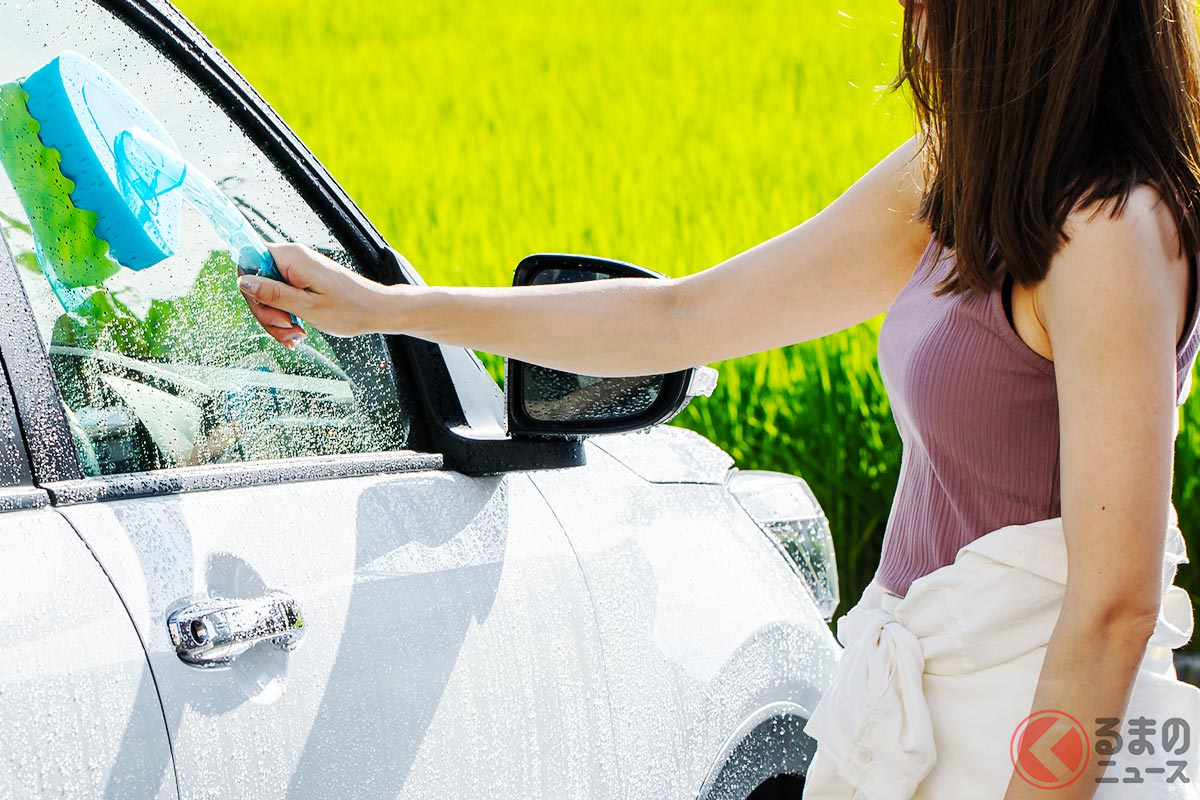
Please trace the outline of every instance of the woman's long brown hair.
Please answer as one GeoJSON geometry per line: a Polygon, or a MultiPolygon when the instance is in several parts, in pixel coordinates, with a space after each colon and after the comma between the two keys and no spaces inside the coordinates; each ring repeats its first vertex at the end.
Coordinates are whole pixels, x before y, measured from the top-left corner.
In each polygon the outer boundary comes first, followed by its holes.
{"type": "Polygon", "coordinates": [[[904,14],[900,72],[886,88],[896,90],[909,84],[922,145],[921,160],[925,182],[919,213],[941,246],[955,250],[956,268],[935,293],[990,290],[999,285],[1002,268],[1023,285],[1035,285],[1046,275],[1052,257],[1067,239],[1062,227],[1069,213],[1113,198],[1111,217],[1122,212],[1132,188],[1150,181],[1170,208],[1178,227],[1181,252],[1194,259],[1200,246],[1200,49],[1192,0],[924,0],[925,56],[915,40],[913,0],[908,1],[904,14]]]}

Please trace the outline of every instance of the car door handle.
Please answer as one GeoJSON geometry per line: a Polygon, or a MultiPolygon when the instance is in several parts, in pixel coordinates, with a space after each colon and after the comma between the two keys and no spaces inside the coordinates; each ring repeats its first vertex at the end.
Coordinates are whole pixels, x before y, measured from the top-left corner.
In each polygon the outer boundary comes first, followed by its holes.
{"type": "Polygon", "coordinates": [[[179,658],[188,664],[205,667],[224,666],[259,642],[269,640],[282,649],[292,651],[299,643],[305,631],[302,614],[296,601],[287,593],[271,592],[256,598],[233,598],[209,597],[179,601],[174,609],[168,613],[167,624],[171,639],[179,658]]]}

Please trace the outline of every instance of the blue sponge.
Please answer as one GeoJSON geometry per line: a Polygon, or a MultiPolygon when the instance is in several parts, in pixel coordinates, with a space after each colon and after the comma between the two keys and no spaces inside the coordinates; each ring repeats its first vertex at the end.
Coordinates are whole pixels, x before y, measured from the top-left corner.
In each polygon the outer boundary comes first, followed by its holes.
{"type": "Polygon", "coordinates": [[[70,196],[77,207],[97,213],[96,236],[108,242],[111,255],[122,264],[133,269],[146,269],[173,255],[178,248],[182,196],[172,190],[149,196],[129,183],[118,168],[117,140],[122,132],[140,129],[176,154],[179,150],[167,129],[106,71],[86,58],[70,51],[63,53],[22,81],[31,115],[40,123],[39,137],[44,145],[60,151],[62,172],[76,184],[70,196]]]}

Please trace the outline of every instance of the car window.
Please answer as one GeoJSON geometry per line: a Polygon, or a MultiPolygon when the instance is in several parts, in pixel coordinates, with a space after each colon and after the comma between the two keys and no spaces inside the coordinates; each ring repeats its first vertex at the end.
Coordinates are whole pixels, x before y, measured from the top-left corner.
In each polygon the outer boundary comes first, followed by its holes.
{"type": "MultiPolygon", "coordinates": [[[[146,268],[112,251],[87,217],[45,204],[61,201],[63,168],[56,169],[58,153],[31,137],[54,138],[33,116],[23,80],[61,54],[75,54],[102,68],[162,124],[191,170],[208,178],[264,241],[303,241],[353,269],[355,261],[267,156],[176,65],[117,18],[89,0],[0,1],[0,194],[0,230],[15,258],[58,383],[86,475],[101,475],[217,462],[404,449],[408,440],[415,406],[406,387],[397,386],[382,337],[326,338],[314,330],[291,352],[271,340],[251,316],[238,290],[230,235],[192,200],[179,202],[175,254],[146,268]]],[[[67,181],[66,188],[77,199],[79,188],[67,181]]]]}

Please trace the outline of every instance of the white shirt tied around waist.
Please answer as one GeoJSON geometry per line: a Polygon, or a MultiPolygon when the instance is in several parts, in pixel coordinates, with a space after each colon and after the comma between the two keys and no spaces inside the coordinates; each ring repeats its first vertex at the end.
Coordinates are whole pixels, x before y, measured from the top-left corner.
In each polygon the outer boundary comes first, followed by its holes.
{"type": "MultiPolygon", "coordinates": [[[[1065,590],[1067,558],[1061,517],[998,528],[959,549],[955,562],[915,580],[904,598],[896,598],[872,580],[859,603],[837,622],[837,637],[844,647],[839,668],[804,729],[819,744],[816,756],[803,797],[873,800],[908,800],[914,796],[949,797],[951,792],[987,789],[990,796],[1002,797],[1012,769],[1004,743],[1029,712],[1044,649],[1056,624],[1065,590]],[[933,720],[940,725],[936,738],[948,752],[981,733],[992,738],[985,750],[942,754],[948,764],[938,768],[936,793],[921,784],[938,763],[933,720]],[[954,676],[955,690],[926,697],[926,688],[942,680],[933,676],[954,676]],[[970,686],[971,675],[980,675],[978,686],[970,686]]],[[[1165,592],[1158,622],[1140,669],[1126,717],[1187,718],[1192,734],[1187,775],[1193,783],[1171,796],[1198,797],[1197,766],[1200,732],[1200,689],[1175,680],[1171,651],[1192,638],[1193,618],[1189,594],[1173,584],[1178,565],[1188,559],[1173,505],[1162,569],[1165,592]]],[[[1101,785],[1095,797],[1126,795],[1101,785]]]]}

